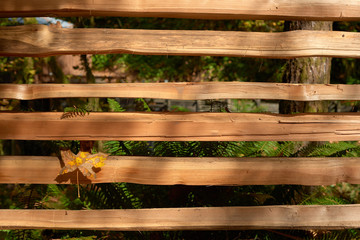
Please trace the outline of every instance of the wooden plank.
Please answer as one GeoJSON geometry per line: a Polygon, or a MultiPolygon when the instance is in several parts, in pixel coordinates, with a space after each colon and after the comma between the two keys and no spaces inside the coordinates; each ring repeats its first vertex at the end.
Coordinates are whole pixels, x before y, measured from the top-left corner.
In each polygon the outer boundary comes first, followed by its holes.
{"type": "Polygon", "coordinates": [[[4,84],[0,84],[0,94],[1,98],[28,100],[47,98],[65,98],[88,97],[96,97],[105,98],[109,97],[130,98],[149,98],[166,99],[189,100],[224,99],[272,99],[302,101],[333,100],[360,100],[360,85],[324,84],[298,84],[276,83],[250,82],[197,82],[193,83],[187,82],[178,82],[176,83],[126,83],[104,84],[4,84]]]}
{"type": "MultiPolygon", "coordinates": [[[[176,157],[149,157],[127,156],[110,156],[103,167],[97,171],[96,178],[86,178],[80,174],[79,183],[83,184],[96,183],[125,182],[154,185],[174,185],[178,184],[189,185],[272,185],[284,184],[307,185],[329,185],[344,182],[355,184],[360,184],[360,158],[229,158],[211,157],[204,158],[176,157]]],[[[77,173],[58,175],[62,165],[58,157],[42,156],[0,156],[0,184],[22,183],[27,184],[77,184],[77,173]]]]}
{"type": "Polygon", "coordinates": [[[152,113],[135,113],[131,112],[117,113],[92,113],[88,115],[62,119],[63,113],[59,112],[36,113],[32,112],[15,113],[3,112],[0,116],[0,139],[45,140],[130,140],[161,141],[356,141],[360,140],[360,113],[349,113],[295,114],[285,115],[254,113],[188,113],[184,112],[152,113]]]}
{"type": "Polygon", "coordinates": [[[360,33],[354,32],[324,31],[297,31],[272,33],[258,32],[212,31],[150,30],[118,29],[64,29],[51,26],[37,25],[24,25],[26,26],[0,27],[0,56],[46,56],[64,54],[97,54],[120,53],[155,55],[221,56],[271,58],[288,58],[317,56],[338,57],[360,57],[360,33]]]}
{"type": "Polygon", "coordinates": [[[14,210],[0,209],[0,229],[64,229],[134,231],[196,230],[225,230],[248,229],[333,229],[360,228],[360,205],[355,204],[353,205],[312,205],[304,206],[298,205],[243,207],[219,207],[197,208],[175,208],[141,209],[99,210],[14,210]]]}
{"type": "Polygon", "coordinates": [[[118,16],[141,17],[160,17],[183,18],[218,19],[263,19],[267,20],[271,19],[276,20],[321,20],[340,21],[359,20],[360,5],[357,0],[347,0],[342,2],[337,0],[279,0],[275,1],[259,0],[225,0],[221,1],[213,0],[199,0],[195,1],[181,0],[176,1],[160,0],[71,0],[52,1],[39,0],[2,0],[0,7],[0,17],[61,16],[118,16]]]}

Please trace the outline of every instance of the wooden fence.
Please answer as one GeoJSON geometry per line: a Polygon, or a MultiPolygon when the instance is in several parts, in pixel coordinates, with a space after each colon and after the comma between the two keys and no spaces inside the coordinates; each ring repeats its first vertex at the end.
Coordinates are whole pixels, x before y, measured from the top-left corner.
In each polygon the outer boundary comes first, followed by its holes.
{"type": "MultiPolygon", "coordinates": [[[[79,178],[79,183],[95,183],[128,182],[141,184],[162,185],[173,185],[177,184],[194,185],[231,185],[271,185],[282,184],[313,185],[329,185],[344,182],[360,184],[360,162],[358,158],[299,158],[270,157],[266,158],[233,158],[211,157],[194,158],[188,157],[157,157],[123,156],[110,156],[106,163],[97,174],[96,180],[83,177],[79,178]]],[[[0,176],[0,183],[59,184],[78,183],[76,174],[58,175],[61,165],[57,157],[21,156],[0,156],[0,168],[2,172],[0,176]]]]}
{"type": "Polygon", "coordinates": [[[304,30],[298,31],[272,33],[252,32],[208,31],[146,30],[122,29],[65,29],[41,25],[24,25],[26,26],[0,27],[0,39],[2,43],[0,54],[4,56],[46,56],[64,54],[79,54],[92,53],[96,54],[117,53],[143,54],[150,55],[177,55],[200,56],[222,56],[272,58],[286,58],[320,56],[337,57],[360,57],[360,51],[358,47],[360,43],[360,33],[347,32],[309,31],[304,30]]]}
{"type": "Polygon", "coordinates": [[[275,83],[239,82],[196,82],[192,83],[186,82],[178,82],[176,83],[137,83],[91,84],[34,84],[30,85],[24,84],[2,84],[0,90],[0,95],[4,98],[12,99],[29,100],[45,98],[57,98],[96,97],[141,98],[151,98],[156,95],[157,99],[194,100],[221,99],[271,99],[301,101],[334,100],[360,100],[360,85],[327,84],[297,84],[275,83]]]}
{"type": "Polygon", "coordinates": [[[163,141],[330,141],[354,141],[360,139],[359,118],[358,113],[336,114],[332,113],[314,114],[301,114],[287,115],[256,113],[196,113],[176,112],[162,113],[158,112],[152,113],[135,113],[131,112],[117,113],[93,112],[82,117],[62,119],[63,113],[55,112],[34,113],[30,112],[22,113],[4,113],[0,114],[0,135],[2,139],[37,140],[134,140],[163,141]],[[112,125],[110,129],[107,124],[112,125]]]}
{"type": "MultiPolygon", "coordinates": [[[[82,118],[61,119],[61,113],[4,113],[0,114],[0,139],[47,140],[75,139],[82,140],[145,140],[256,141],[260,140],[323,141],[360,140],[360,114],[308,114],[288,115],[233,113],[92,113],[82,118]],[[105,123],[118,127],[122,131],[106,130],[105,123]]],[[[11,27],[0,27],[0,56],[43,56],[80,53],[121,53],[171,55],[260,57],[265,58],[289,58],[309,56],[360,57],[360,34],[351,32],[303,31],[276,33],[150,30],[92,29],[65,29],[36,25],[11,27]]],[[[147,230],[210,230],[233,229],[339,229],[360,227],[360,205],[340,206],[283,206],[158,209],[69,211],[65,210],[0,210],[0,229],[52,228],[56,229],[147,230]]],[[[111,157],[99,173],[97,180],[80,179],[81,183],[115,182],[122,181],[146,184],[232,185],[261,184],[291,184],[314,185],[331,184],[344,181],[359,184],[359,158],[192,158],[116,157],[111,157]]],[[[339,1],[333,0],[287,0],[269,1],[265,0],[209,1],[108,0],[86,1],[3,0],[0,6],[0,17],[37,16],[97,16],[164,17],[220,19],[331,20],[360,20],[360,3],[356,0],[339,1]]],[[[221,99],[234,98],[299,100],[303,101],[324,100],[359,100],[359,86],[258,83],[171,83],[165,84],[45,85],[0,85],[0,98],[25,99],[80,97],[122,97],[129,98],[158,96],[167,99],[221,99]]],[[[17,156],[0,156],[0,183],[74,183],[74,176],[56,177],[61,164],[53,157],[17,156]]]]}
{"type": "Polygon", "coordinates": [[[318,20],[341,21],[352,21],[360,19],[359,13],[360,7],[357,0],[349,0],[342,2],[335,0],[305,0],[295,0],[291,1],[285,0],[270,1],[266,0],[252,0],[254,1],[240,0],[236,1],[230,0],[224,0],[220,2],[215,0],[201,1],[191,1],[185,0],[171,1],[161,0],[157,1],[135,0],[124,0],[120,1],[116,0],[62,0],[59,2],[52,2],[45,0],[30,1],[24,0],[5,0],[0,8],[0,15],[4,17],[55,16],[117,16],[140,17],[156,17],[216,19],[262,19],[267,20],[271,19],[282,20],[318,20]]]}

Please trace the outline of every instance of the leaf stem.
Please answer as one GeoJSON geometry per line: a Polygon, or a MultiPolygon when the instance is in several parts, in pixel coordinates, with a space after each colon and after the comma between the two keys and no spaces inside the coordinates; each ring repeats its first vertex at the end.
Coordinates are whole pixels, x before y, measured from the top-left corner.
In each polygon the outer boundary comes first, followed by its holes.
{"type": "Polygon", "coordinates": [[[79,170],[75,171],[77,172],[77,182],[78,194],[78,198],[80,198],[80,194],[79,183],[79,170]]]}

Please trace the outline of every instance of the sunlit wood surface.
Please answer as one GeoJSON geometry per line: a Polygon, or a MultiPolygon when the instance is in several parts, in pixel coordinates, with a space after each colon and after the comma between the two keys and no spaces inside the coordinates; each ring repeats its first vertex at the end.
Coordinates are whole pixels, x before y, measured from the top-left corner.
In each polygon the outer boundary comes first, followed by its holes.
{"type": "MultiPolygon", "coordinates": [[[[285,158],[281,157],[273,158],[228,158],[206,157],[199,158],[189,157],[151,157],[129,156],[111,156],[105,161],[105,165],[100,169],[96,169],[96,178],[86,178],[80,173],[78,182],[82,184],[90,183],[128,182],[132,183],[154,185],[173,185],[177,184],[190,185],[270,185],[285,184],[308,185],[329,185],[344,182],[355,184],[360,184],[360,177],[358,173],[360,169],[360,158],[354,158],[285,158]]],[[[0,183],[7,184],[19,183],[28,184],[77,184],[77,176],[75,172],[62,175],[58,175],[63,163],[57,157],[33,156],[0,156],[0,183]]]]}
{"type": "Polygon", "coordinates": [[[57,17],[62,16],[118,16],[141,17],[159,17],[182,18],[223,19],[237,19],[292,20],[325,20],[338,21],[359,20],[360,5],[359,1],[355,0],[337,1],[339,0],[279,0],[275,1],[259,0],[197,0],[195,1],[183,0],[172,1],[170,0],[65,0],[49,1],[45,0],[2,0],[0,7],[0,16],[4,17],[37,16],[57,17]]]}
{"type": "Polygon", "coordinates": [[[151,55],[174,55],[197,56],[224,56],[270,58],[281,58],[286,59],[300,57],[325,56],[330,57],[360,57],[360,33],[354,32],[326,31],[308,31],[304,30],[298,31],[269,33],[265,32],[214,31],[149,30],[121,29],[92,29],[88,28],[72,29],[64,29],[53,26],[37,25],[25,25],[10,27],[0,27],[0,56],[47,56],[65,54],[97,54],[120,53],[151,55]]]}
{"type": "Polygon", "coordinates": [[[259,113],[193,113],[189,112],[139,113],[130,112],[118,113],[92,112],[83,116],[76,115],[65,118],[62,112],[28,112],[16,113],[2,112],[0,116],[0,139],[39,140],[133,140],[156,141],[356,141],[360,140],[360,113],[289,114],[285,115],[259,113]]]}
{"type": "Polygon", "coordinates": [[[95,230],[141,231],[189,230],[225,230],[248,229],[333,229],[360,228],[360,205],[355,204],[353,205],[312,205],[305,206],[297,205],[272,206],[230,207],[186,208],[139,209],[101,210],[0,210],[0,229],[64,229],[95,230]]]}
{"type": "Polygon", "coordinates": [[[141,83],[97,84],[0,84],[0,94],[1,98],[28,100],[47,98],[58,98],[95,97],[106,98],[110,97],[129,98],[148,98],[165,99],[188,100],[225,99],[264,99],[304,101],[331,100],[360,100],[360,85],[326,84],[298,84],[251,82],[177,82],[175,83],[141,83]]]}

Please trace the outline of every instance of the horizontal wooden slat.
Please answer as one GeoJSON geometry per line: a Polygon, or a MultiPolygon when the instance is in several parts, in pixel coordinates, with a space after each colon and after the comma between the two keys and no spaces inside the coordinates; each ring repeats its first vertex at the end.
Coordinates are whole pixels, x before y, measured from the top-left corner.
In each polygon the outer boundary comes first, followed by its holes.
{"type": "Polygon", "coordinates": [[[247,229],[335,229],[360,228],[360,205],[354,205],[292,206],[285,206],[236,207],[188,208],[137,209],[103,210],[0,210],[0,229],[74,229],[136,231],[193,230],[224,230],[247,229]]]}
{"type": "Polygon", "coordinates": [[[258,32],[202,31],[158,30],[108,29],[64,29],[39,25],[24,25],[26,26],[0,27],[0,56],[46,56],[64,54],[96,54],[119,53],[154,55],[177,55],[200,56],[225,56],[271,58],[288,58],[317,56],[340,57],[360,57],[360,33],[352,32],[320,31],[297,31],[270,33],[258,32]]]}
{"type": "Polygon", "coordinates": [[[130,83],[108,84],[34,84],[30,85],[24,84],[0,84],[0,94],[1,98],[26,100],[46,98],[92,97],[100,97],[105,98],[109,97],[130,98],[149,98],[166,99],[189,100],[222,99],[272,99],[302,101],[329,100],[360,100],[360,85],[322,84],[290,84],[282,83],[242,82],[199,82],[193,83],[183,82],[181,83],[130,83]]]}
{"type": "MultiPolygon", "coordinates": [[[[177,184],[190,185],[272,185],[285,184],[308,185],[329,185],[344,182],[355,184],[360,184],[360,158],[214,158],[191,158],[157,157],[111,156],[106,161],[104,166],[97,173],[96,178],[86,178],[80,175],[79,183],[96,183],[125,182],[154,185],[173,185],[177,184]]],[[[77,173],[58,175],[61,168],[60,160],[56,157],[32,156],[0,156],[0,183],[48,184],[62,184],[77,183],[77,173]]]]}
{"type": "Polygon", "coordinates": [[[3,0],[0,9],[0,16],[5,17],[32,16],[117,16],[144,17],[160,17],[183,18],[224,19],[267,19],[288,20],[292,19],[301,20],[330,20],[334,21],[359,20],[360,5],[357,0],[348,0],[344,1],[330,0],[279,0],[275,1],[259,0],[225,0],[221,1],[213,0],[199,0],[195,1],[181,0],[176,1],[162,0],[86,0],[64,0],[58,1],[34,0],[3,0]]]}
{"type": "Polygon", "coordinates": [[[331,114],[303,114],[285,115],[250,113],[187,113],[183,112],[157,113],[134,113],[130,112],[120,113],[93,113],[83,116],[61,119],[63,113],[56,112],[40,113],[29,112],[25,113],[5,113],[0,113],[0,139],[45,140],[135,140],[158,141],[277,141],[354,141],[360,140],[360,113],[331,114]]]}

